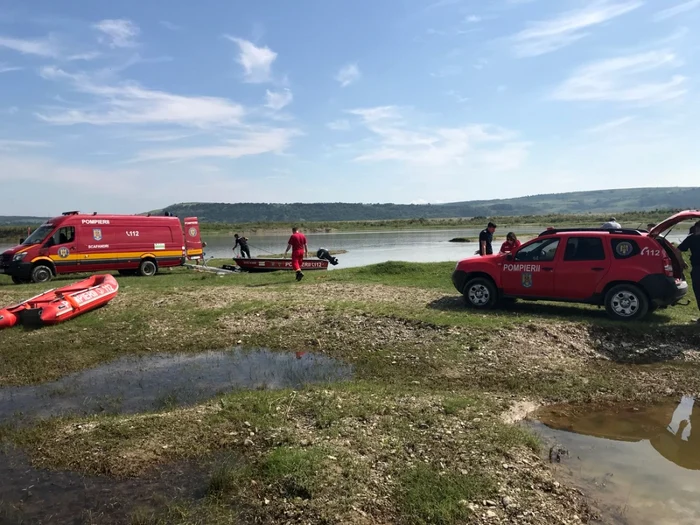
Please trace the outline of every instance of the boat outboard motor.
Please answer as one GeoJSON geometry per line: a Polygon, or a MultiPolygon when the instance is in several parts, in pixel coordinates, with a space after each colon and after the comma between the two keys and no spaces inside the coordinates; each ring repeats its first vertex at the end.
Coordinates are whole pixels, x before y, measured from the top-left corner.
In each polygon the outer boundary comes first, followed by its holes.
{"type": "Polygon", "coordinates": [[[324,248],[320,248],[317,252],[316,255],[318,259],[330,261],[329,262],[334,266],[338,264],[338,259],[330,254],[328,250],[324,248]]]}

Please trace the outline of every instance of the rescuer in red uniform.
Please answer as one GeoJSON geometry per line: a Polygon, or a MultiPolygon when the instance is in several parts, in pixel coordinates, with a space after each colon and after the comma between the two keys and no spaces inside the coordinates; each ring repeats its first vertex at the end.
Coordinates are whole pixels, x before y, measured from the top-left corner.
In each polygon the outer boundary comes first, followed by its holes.
{"type": "Polygon", "coordinates": [[[292,250],[292,264],[293,268],[296,273],[296,280],[300,281],[304,276],[301,270],[301,267],[304,257],[308,257],[307,239],[303,233],[299,232],[297,227],[292,227],[292,234],[289,239],[287,248],[285,252],[285,259],[290,249],[292,250]]]}

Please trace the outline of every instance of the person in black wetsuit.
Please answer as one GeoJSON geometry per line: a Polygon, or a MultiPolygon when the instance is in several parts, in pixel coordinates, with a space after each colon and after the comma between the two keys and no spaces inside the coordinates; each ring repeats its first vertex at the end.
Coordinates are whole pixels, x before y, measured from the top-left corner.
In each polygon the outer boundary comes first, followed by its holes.
{"type": "Polygon", "coordinates": [[[483,256],[484,255],[489,255],[493,254],[492,243],[493,238],[493,234],[497,227],[493,222],[489,222],[486,229],[482,230],[479,235],[479,249],[478,254],[483,256]]]}
{"type": "Polygon", "coordinates": [[[241,237],[237,234],[234,234],[235,241],[236,241],[233,248],[234,252],[237,247],[241,247],[240,248],[241,257],[246,257],[250,259],[251,257],[250,251],[248,245],[248,240],[245,236],[241,237]]]}
{"type": "MultiPolygon", "coordinates": [[[[690,251],[691,253],[690,261],[691,265],[691,277],[693,290],[699,309],[700,307],[700,221],[697,221],[691,230],[689,235],[677,248],[682,252],[690,251]]],[[[700,323],[700,319],[698,319],[698,323],[700,323]]]]}

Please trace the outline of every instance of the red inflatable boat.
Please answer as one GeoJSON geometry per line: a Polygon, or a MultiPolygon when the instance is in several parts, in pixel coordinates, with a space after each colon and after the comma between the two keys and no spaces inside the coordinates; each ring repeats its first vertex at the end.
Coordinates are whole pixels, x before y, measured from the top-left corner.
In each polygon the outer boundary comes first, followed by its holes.
{"type": "Polygon", "coordinates": [[[57,324],[70,319],[104,305],[116,296],[118,291],[118,283],[112,275],[107,274],[103,275],[96,275],[84,280],[64,287],[51,290],[17,304],[0,310],[0,329],[11,327],[17,324],[32,327],[57,324]]]}

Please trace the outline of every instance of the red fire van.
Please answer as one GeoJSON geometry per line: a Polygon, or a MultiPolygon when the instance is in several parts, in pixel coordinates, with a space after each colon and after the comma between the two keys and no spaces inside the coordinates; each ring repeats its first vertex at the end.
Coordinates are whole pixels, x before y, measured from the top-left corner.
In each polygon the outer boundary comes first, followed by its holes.
{"type": "Polygon", "coordinates": [[[68,273],[118,270],[120,274],[137,274],[148,276],[156,274],[159,268],[181,266],[187,258],[196,259],[202,257],[202,245],[197,218],[184,218],[184,226],[177,217],[166,216],[111,215],[83,214],[76,212],[67,212],[44,223],[19,245],[4,252],[0,258],[0,272],[9,275],[15,283],[33,282],[37,283],[48,282],[56,275],[68,273]]]}

